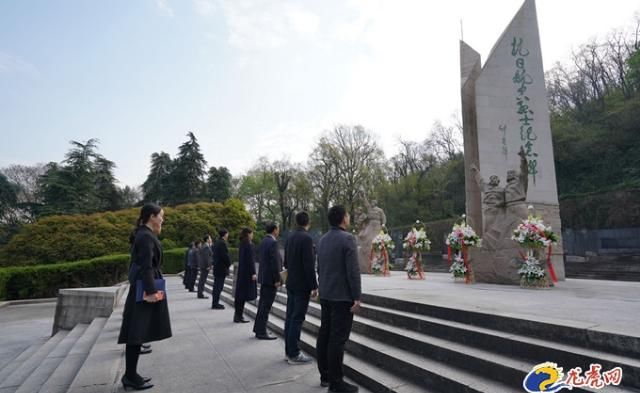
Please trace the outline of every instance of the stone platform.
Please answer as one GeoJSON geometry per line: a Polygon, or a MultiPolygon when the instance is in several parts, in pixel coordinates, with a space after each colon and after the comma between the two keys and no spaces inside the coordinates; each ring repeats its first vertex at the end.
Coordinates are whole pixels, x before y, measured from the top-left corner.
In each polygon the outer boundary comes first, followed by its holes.
{"type": "Polygon", "coordinates": [[[606,332],[640,337],[638,326],[640,319],[640,282],[624,282],[600,280],[567,279],[558,283],[555,288],[542,290],[522,289],[516,286],[477,283],[472,285],[453,283],[450,274],[427,272],[425,281],[408,280],[403,272],[392,272],[391,278],[363,275],[363,293],[425,304],[537,321],[571,326],[606,332]]]}

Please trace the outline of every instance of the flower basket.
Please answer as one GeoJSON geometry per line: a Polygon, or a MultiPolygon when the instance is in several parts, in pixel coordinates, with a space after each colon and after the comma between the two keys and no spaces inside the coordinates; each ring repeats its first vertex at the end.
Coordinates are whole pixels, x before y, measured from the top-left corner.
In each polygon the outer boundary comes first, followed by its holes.
{"type": "Polygon", "coordinates": [[[521,286],[527,288],[537,288],[548,287],[552,285],[546,277],[546,274],[535,254],[546,250],[546,260],[552,282],[557,282],[556,275],[551,260],[552,245],[557,243],[558,239],[557,235],[553,232],[550,226],[546,226],[541,218],[538,216],[529,215],[527,219],[523,220],[514,231],[511,239],[527,250],[527,255],[522,255],[523,263],[521,267],[518,271],[521,277],[521,286]]]}
{"type": "Polygon", "coordinates": [[[480,237],[476,234],[472,227],[463,222],[464,223],[459,224],[455,224],[452,229],[451,233],[449,233],[445,242],[448,247],[455,251],[460,251],[466,247],[481,247],[481,241],[480,237]]]}
{"type": "MultiPolygon", "coordinates": [[[[467,225],[465,221],[453,226],[452,230],[448,235],[445,242],[448,248],[448,260],[450,264],[450,271],[454,277],[454,282],[456,278],[463,277],[466,283],[474,283],[474,278],[473,271],[471,267],[471,262],[468,256],[468,247],[481,247],[481,239],[475,232],[472,227],[467,225]],[[452,252],[456,253],[452,263],[452,252]]],[[[466,215],[462,215],[462,219],[466,219],[466,215]]]]}
{"type": "Polygon", "coordinates": [[[403,242],[403,249],[407,251],[410,256],[405,269],[408,279],[424,279],[424,273],[421,262],[423,251],[429,251],[431,243],[427,236],[424,228],[419,226],[421,225],[419,221],[416,221],[416,226],[412,227],[411,231],[408,233],[403,242]]]}
{"type": "Polygon", "coordinates": [[[393,240],[384,230],[381,230],[379,234],[373,239],[369,261],[369,273],[377,275],[390,276],[389,263],[389,251],[392,251],[395,247],[393,240]]]}

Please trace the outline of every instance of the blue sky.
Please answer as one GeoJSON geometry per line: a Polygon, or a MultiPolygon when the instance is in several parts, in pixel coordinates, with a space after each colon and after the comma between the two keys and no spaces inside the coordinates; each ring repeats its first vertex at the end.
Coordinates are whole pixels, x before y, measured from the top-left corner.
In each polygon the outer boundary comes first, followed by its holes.
{"type": "MultiPolygon", "coordinates": [[[[388,155],[395,153],[397,138],[419,140],[426,137],[435,119],[446,121],[460,108],[458,43],[462,18],[465,39],[485,57],[520,5],[520,0],[450,0],[445,3],[416,0],[327,0],[323,1],[281,0],[125,0],[102,1],[0,0],[0,166],[62,160],[71,140],[101,139],[100,152],[117,163],[116,176],[123,185],[139,185],[145,180],[152,152],[166,151],[174,157],[188,130],[196,133],[209,165],[229,167],[236,176],[249,168],[262,154],[272,159],[288,158],[303,162],[321,133],[336,123],[361,124],[377,134],[388,155]]],[[[636,1],[537,0],[544,62],[547,67],[559,60],[564,61],[573,48],[616,27],[630,26],[640,6],[636,1]]]]}

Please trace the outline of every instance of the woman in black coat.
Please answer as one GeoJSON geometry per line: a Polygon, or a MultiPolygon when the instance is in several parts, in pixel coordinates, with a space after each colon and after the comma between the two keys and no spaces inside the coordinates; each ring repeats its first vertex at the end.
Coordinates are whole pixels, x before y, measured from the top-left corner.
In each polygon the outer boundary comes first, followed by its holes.
{"type": "Polygon", "coordinates": [[[156,287],[155,279],[162,279],[160,267],[162,260],[162,248],[157,236],[161,231],[164,213],[160,207],[154,204],[147,204],[142,207],[136,228],[130,239],[131,243],[131,262],[129,274],[130,287],[124,308],[122,324],[118,340],[118,344],[126,344],[126,371],[121,380],[125,390],[130,387],[139,390],[147,389],[154,386],[149,383],[150,378],[141,377],[137,372],[137,365],[142,343],[161,340],[172,336],[168,307],[164,292],[156,287]],[[143,292],[142,301],[136,302],[136,288],[141,285],[143,292]]]}
{"type": "Polygon", "coordinates": [[[254,250],[252,246],[253,232],[250,228],[243,228],[240,234],[239,261],[236,281],[235,300],[234,305],[235,307],[234,322],[239,323],[245,323],[250,322],[243,318],[244,306],[246,301],[255,300],[257,297],[256,283],[257,279],[255,268],[254,250]]]}

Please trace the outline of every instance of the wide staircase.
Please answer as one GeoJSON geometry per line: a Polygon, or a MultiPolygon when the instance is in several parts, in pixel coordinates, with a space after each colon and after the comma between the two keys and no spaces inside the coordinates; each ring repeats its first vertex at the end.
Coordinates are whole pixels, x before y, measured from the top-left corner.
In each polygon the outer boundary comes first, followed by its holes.
{"type": "Polygon", "coordinates": [[[640,256],[637,255],[633,256],[608,257],[593,257],[584,262],[567,261],[565,264],[566,276],[570,278],[593,279],[624,281],[640,281],[640,256]]]}
{"type": "MultiPolygon", "coordinates": [[[[622,386],[599,389],[574,387],[573,392],[640,392],[640,338],[594,330],[587,326],[570,326],[445,307],[364,294],[362,311],[354,318],[353,331],[347,344],[344,362],[347,376],[370,391],[390,393],[431,392],[455,393],[482,392],[492,393],[523,392],[522,381],[534,365],[548,361],[555,362],[567,372],[570,368],[579,367],[586,371],[592,363],[602,364],[603,371],[618,367],[623,369],[622,386]]],[[[0,369],[0,393],[27,392],[69,392],[74,393],[113,392],[119,390],[118,381],[123,369],[123,346],[115,344],[122,318],[120,307],[108,318],[96,318],[89,324],[78,324],[71,330],[61,330],[47,340],[38,340],[0,369]]],[[[315,342],[320,323],[320,305],[311,301],[301,337],[301,349],[315,356],[315,342]]],[[[282,290],[278,293],[269,321],[269,327],[277,334],[283,335],[287,293],[282,290]]],[[[222,300],[232,305],[232,278],[225,283],[222,300]]],[[[245,313],[255,318],[256,302],[245,305],[245,313]]],[[[212,280],[209,276],[206,290],[211,292],[212,280]]]]}
{"type": "MultiPolygon", "coordinates": [[[[436,306],[364,294],[362,311],[354,319],[352,334],[347,344],[344,362],[347,376],[371,391],[391,393],[426,392],[466,393],[473,392],[523,392],[522,382],[535,364],[551,361],[564,368],[565,373],[575,366],[587,371],[592,363],[602,364],[602,372],[620,366],[623,370],[623,378],[621,387],[608,386],[599,390],[591,388],[574,388],[573,392],[640,392],[640,340],[633,337],[589,330],[585,327],[560,325],[436,306]]],[[[320,324],[320,304],[311,301],[301,337],[301,348],[315,357],[316,338],[320,324]]],[[[278,292],[269,320],[269,328],[279,335],[283,334],[287,298],[285,289],[278,292]]],[[[228,277],[221,297],[226,303],[233,304],[232,279],[228,277]]],[[[252,317],[257,313],[256,302],[245,306],[245,313],[252,317]]],[[[210,293],[213,282],[210,276],[205,289],[210,293]]]]}
{"type": "Polygon", "coordinates": [[[89,324],[77,324],[72,330],[60,330],[47,340],[39,340],[35,342],[12,360],[6,363],[0,371],[0,393],[32,393],[36,392],[47,393],[66,393],[85,362],[107,322],[107,318],[96,318],[89,324]]]}

